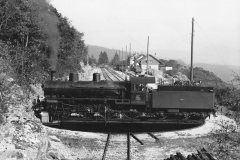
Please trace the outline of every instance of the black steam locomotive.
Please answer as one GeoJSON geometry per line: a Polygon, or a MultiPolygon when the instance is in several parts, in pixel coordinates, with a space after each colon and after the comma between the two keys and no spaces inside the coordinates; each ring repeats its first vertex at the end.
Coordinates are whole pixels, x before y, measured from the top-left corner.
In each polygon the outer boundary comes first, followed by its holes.
{"type": "Polygon", "coordinates": [[[56,121],[64,121],[69,120],[88,123],[93,122],[102,122],[106,123],[115,122],[125,122],[123,123],[140,122],[153,123],[175,121],[187,123],[189,121],[202,121],[213,112],[214,98],[213,87],[203,87],[187,85],[177,86],[163,86],[159,85],[157,89],[150,89],[147,84],[155,83],[155,77],[130,77],[130,81],[100,81],[100,73],[93,73],[93,81],[77,81],[78,78],[70,77],[70,81],[62,81],[52,80],[48,81],[42,86],[44,91],[45,100],[41,104],[34,106],[35,114],[42,114],[42,121],[45,123],[50,123],[56,121]],[[48,115],[44,120],[44,113],[48,115]]]}

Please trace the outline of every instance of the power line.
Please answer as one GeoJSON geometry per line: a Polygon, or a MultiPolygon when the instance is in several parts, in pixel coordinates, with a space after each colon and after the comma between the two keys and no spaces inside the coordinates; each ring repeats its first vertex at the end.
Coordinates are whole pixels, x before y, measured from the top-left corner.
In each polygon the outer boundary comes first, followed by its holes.
{"type": "Polygon", "coordinates": [[[209,39],[203,31],[200,26],[197,22],[195,19],[195,21],[196,23],[200,29],[203,33],[203,34],[210,44],[211,46],[220,58],[223,62],[224,64],[225,66],[226,64],[219,53],[218,53],[216,49],[213,45],[209,39]]]}
{"type": "MultiPolygon", "coordinates": [[[[187,33],[189,34],[184,35],[177,39],[170,41],[169,41],[166,43],[158,43],[158,45],[160,45],[167,46],[172,45],[179,41],[183,41],[185,39],[190,37],[191,35],[191,33],[187,33]]],[[[156,47],[155,49],[157,49],[156,47]]]]}
{"type": "Polygon", "coordinates": [[[198,24],[196,20],[195,21],[197,25],[200,29],[207,40],[210,44],[211,46],[220,58],[225,66],[229,71],[233,72],[237,75],[239,76],[239,75],[228,67],[223,59],[216,49],[211,42],[204,32],[201,28],[199,24],[198,24]]]}
{"type": "Polygon", "coordinates": [[[190,25],[188,24],[187,24],[183,26],[182,27],[175,30],[169,33],[162,36],[159,36],[155,37],[154,35],[154,38],[161,38],[168,37],[168,36],[173,34],[183,29],[188,27],[190,25]]]}
{"type": "MultiPolygon", "coordinates": [[[[144,31],[148,30],[147,31],[152,28],[157,28],[158,30],[158,26],[152,26],[154,27],[148,26],[144,27],[136,27],[133,29],[127,29],[125,30],[119,29],[115,27],[117,29],[115,30],[106,30],[92,31],[91,33],[87,33],[91,35],[98,34],[100,34],[106,32],[118,33],[125,32],[123,33],[130,32],[140,31],[140,32],[144,31]]],[[[161,36],[158,37],[165,37],[177,32],[178,31],[182,29],[187,27],[189,25],[187,24],[185,25],[184,25],[181,27],[165,35],[161,36]]]]}

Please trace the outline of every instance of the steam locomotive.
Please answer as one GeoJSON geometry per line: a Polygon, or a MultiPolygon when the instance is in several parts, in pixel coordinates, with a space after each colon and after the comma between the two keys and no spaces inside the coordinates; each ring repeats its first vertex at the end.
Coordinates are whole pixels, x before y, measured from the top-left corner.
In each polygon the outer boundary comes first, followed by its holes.
{"type": "Polygon", "coordinates": [[[130,81],[101,81],[99,73],[93,73],[93,81],[78,81],[77,75],[70,75],[69,81],[56,81],[53,77],[42,86],[45,98],[41,104],[34,106],[35,114],[47,113],[49,115],[46,120],[42,118],[42,121],[46,123],[50,123],[55,121],[76,120],[84,122],[104,122],[105,124],[109,122],[122,122],[126,123],[139,122],[147,122],[152,123],[174,121],[187,123],[189,121],[202,121],[214,111],[214,94],[213,87],[204,87],[188,85],[175,86],[175,85],[164,86],[158,85],[157,89],[151,89],[147,85],[155,83],[155,77],[130,77],[130,81]]]}

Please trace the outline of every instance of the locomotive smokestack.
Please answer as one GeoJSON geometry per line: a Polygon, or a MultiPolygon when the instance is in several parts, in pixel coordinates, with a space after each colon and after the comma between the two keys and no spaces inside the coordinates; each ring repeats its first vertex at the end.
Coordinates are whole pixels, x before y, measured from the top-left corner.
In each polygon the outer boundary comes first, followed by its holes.
{"type": "Polygon", "coordinates": [[[69,73],[69,81],[71,82],[75,82],[79,80],[78,73],[69,73]]]}
{"type": "Polygon", "coordinates": [[[52,81],[56,79],[56,71],[53,71],[52,69],[51,74],[51,79],[52,81]]]}
{"type": "Polygon", "coordinates": [[[93,73],[93,81],[95,82],[99,82],[100,80],[100,73],[93,73]]]}

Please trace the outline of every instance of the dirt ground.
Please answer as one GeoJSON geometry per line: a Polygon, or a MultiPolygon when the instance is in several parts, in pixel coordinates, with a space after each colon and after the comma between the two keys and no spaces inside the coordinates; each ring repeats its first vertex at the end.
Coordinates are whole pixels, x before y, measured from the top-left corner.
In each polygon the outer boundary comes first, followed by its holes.
{"type": "MultiPolygon", "coordinates": [[[[164,158],[168,158],[170,154],[175,154],[176,152],[180,152],[186,156],[192,153],[196,153],[199,148],[203,147],[207,147],[213,142],[209,135],[215,130],[220,128],[219,123],[224,121],[230,124],[234,124],[234,121],[225,116],[218,114],[217,117],[211,115],[210,119],[206,119],[206,123],[199,127],[191,129],[181,131],[167,132],[161,133],[159,132],[153,134],[160,139],[157,141],[145,133],[139,134],[134,135],[141,140],[144,145],[139,144],[136,140],[131,137],[131,160],[163,160],[164,158]]],[[[72,159],[95,160],[102,159],[103,154],[105,145],[107,138],[107,134],[100,133],[80,132],[71,131],[54,129],[47,127],[45,127],[49,135],[55,137],[59,140],[58,142],[52,141],[50,142],[53,147],[57,147],[59,152],[65,155],[64,157],[67,159],[72,159]]],[[[106,160],[123,160],[127,158],[127,135],[121,134],[112,134],[110,140],[109,147],[106,156],[106,160]]],[[[85,77],[87,81],[92,79],[92,73],[100,73],[100,69],[96,68],[84,74],[87,74],[82,76],[85,77]]]]}
{"type": "MultiPolygon", "coordinates": [[[[220,128],[219,123],[223,121],[231,124],[235,122],[234,121],[222,115],[218,114],[217,117],[211,116],[210,119],[207,119],[205,124],[201,126],[196,128],[179,131],[159,133],[154,133],[154,135],[160,139],[157,141],[147,134],[145,133],[137,134],[133,134],[142,141],[144,145],[142,145],[135,140],[131,136],[131,160],[154,160],[158,159],[161,160],[165,158],[169,157],[170,154],[176,154],[176,152],[180,152],[186,156],[192,153],[197,153],[197,149],[204,147],[209,148],[209,147],[213,141],[209,135],[216,129],[220,128]]],[[[80,132],[62,130],[45,127],[50,135],[55,136],[59,139],[62,147],[59,147],[59,150],[63,150],[68,152],[70,156],[69,159],[85,159],[83,160],[101,159],[103,154],[105,145],[107,138],[107,134],[100,133],[80,132]]],[[[112,134],[110,140],[109,147],[106,155],[106,159],[111,160],[123,160],[127,158],[127,134],[112,134]]]]}

